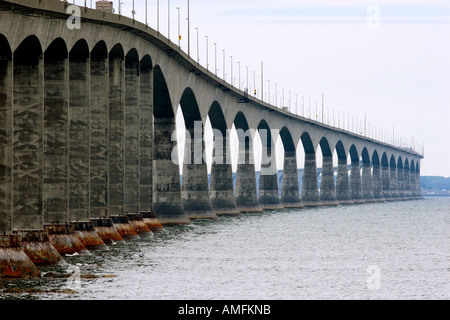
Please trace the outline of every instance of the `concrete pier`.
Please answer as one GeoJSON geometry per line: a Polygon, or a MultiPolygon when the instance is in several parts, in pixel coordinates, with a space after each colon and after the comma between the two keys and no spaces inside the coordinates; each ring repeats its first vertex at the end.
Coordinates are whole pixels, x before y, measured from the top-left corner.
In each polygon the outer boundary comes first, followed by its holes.
{"type": "Polygon", "coordinates": [[[362,184],[360,168],[360,163],[359,159],[353,160],[352,158],[351,165],[350,186],[350,192],[353,203],[365,203],[365,201],[363,197],[362,188],[362,184]]]}
{"type": "Polygon", "coordinates": [[[373,184],[372,179],[372,175],[371,171],[372,171],[370,162],[364,162],[363,164],[361,182],[362,180],[362,187],[363,197],[366,202],[377,202],[374,198],[373,184]]]}
{"type": "Polygon", "coordinates": [[[136,230],[130,222],[128,217],[124,215],[118,215],[116,216],[111,216],[112,221],[114,225],[114,227],[123,239],[128,240],[138,239],[140,238],[136,230]]]}
{"type": "Polygon", "coordinates": [[[323,205],[337,205],[340,203],[337,201],[336,194],[334,174],[333,159],[331,153],[323,157],[322,176],[321,180],[320,195],[320,200],[323,205]]]}
{"type": "Polygon", "coordinates": [[[397,166],[391,160],[390,169],[390,185],[391,195],[394,200],[399,200],[398,182],[397,173],[397,166]]]}
{"type": "Polygon", "coordinates": [[[282,185],[281,201],[282,205],[286,208],[303,208],[304,206],[301,200],[300,196],[298,178],[298,174],[296,154],[295,150],[285,150],[282,185]]]}
{"type": "Polygon", "coordinates": [[[316,162],[316,153],[309,153],[305,152],[305,160],[303,181],[302,190],[302,201],[305,207],[313,207],[323,205],[320,201],[318,190],[318,182],[316,162]]]}
{"type": "Polygon", "coordinates": [[[33,263],[22,248],[21,237],[20,235],[0,235],[0,277],[5,278],[16,278],[39,277],[41,273],[37,267],[33,263]]]}
{"type": "Polygon", "coordinates": [[[77,235],[76,236],[74,225],[68,223],[64,224],[44,224],[44,230],[48,231],[49,237],[50,242],[55,248],[62,256],[67,255],[71,255],[76,253],[89,255],[90,253],[77,235]]]}
{"type": "Polygon", "coordinates": [[[143,211],[145,212],[141,212],[142,217],[144,222],[150,229],[153,233],[160,232],[164,232],[165,230],[165,228],[163,226],[156,217],[156,215],[154,212],[150,211],[143,211]]]}
{"type": "Polygon", "coordinates": [[[91,221],[84,222],[70,222],[73,226],[75,233],[80,240],[87,249],[88,250],[107,250],[109,249],[96,231],[94,223],[91,221]]]}
{"type": "Polygon", "coordinates": [[[136,230],[137,234],[143,237],[149,237],[153,236],[153,233],[149,227],[144,221],[143,216],[139,213],[127,213],[124,215],[128,218],[129,222],[133,227],[136,230]]]}
{"type": "Polygon", "coordinates": [[[40,266],[61,265],[65,265],[67,264],[59,252],[55,248],[51,243],[49,237],[47,230],[15,230],[14,234],[21,236],[21,241],[22,247],[24,251],[31,260],[35,266],[40,266]]]}
{"type": "Polygon", "coordinates": [[[386,201],[394,201],[393,197],[392,196],[391,186],[390,171],[389,165],[387,163],[384,165],[382,165],[381,169],[383,192],[383,196],[386,201]]]}
{"type": "Polygon", "coordinates": [[[96,219],[91,219],[91,223],[92,222],[94,226],[94,230],[99,236],[105,244],[108,244],[124,242],[124,240],[120,234],[119,234],[114,226],[113,222],[111,218],[100,218],[96,219]]]}
{"type": "Polygon", "coordinates": [[[341,204],[353,204],[350,193],[349,178],[348,169],[347,158],[342,158],[338,157],[338,165],[336,185],[336,195],[337,201],[341,204]]]}
{"type": "Polygon", "coordinates": [[[382,170],[381,166],[379,162],[373,164],[372,171],[372,176],[373,196],[374,200],[379,201],[377,202],[382,202],[386,201],[384,197],[383,191],[382,174],[382,170]]]}

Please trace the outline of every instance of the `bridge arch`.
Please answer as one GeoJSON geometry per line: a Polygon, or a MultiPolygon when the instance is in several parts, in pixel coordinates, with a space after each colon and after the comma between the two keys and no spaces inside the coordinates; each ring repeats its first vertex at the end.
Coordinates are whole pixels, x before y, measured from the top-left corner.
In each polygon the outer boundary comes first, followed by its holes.
{"type": "Polygon", "coordinates": [[[362,164],[362,185],[363,197],[365,201],[369,202],[373,201],[374,197],[373,190],[372,175],[371,158],[369,154],[368,150],[365,146],[361,152],[362,164]]]}
{"type": "Polygon", "coordinates": [[[295,144],[292,137],[291,133],[285,125],[280,131],[280,136],[284,149],[284,155],[283,172],[281,184],[282,184],[281,191],[281,202],[284,207],[289,208],[300,208],[304,206],[301,201],[300,195],[298,174],[297,155],[295,144]]]}
{"type": "Polygon", "coordinates": [[[259,204],[257,196],[255,165],[253,153],[253,140],[255,136],[255,130],[249,128],[248,122],[242,111],[238,111],[233,122],[237,133],[238,141],[238,159],[236,177],[236,205],[241,212],[261,212],[262,210],[259,204]]]}
{"type": "Polygon", "coordinates": [[[334,205],[338,204],[336,197],[335,180],[334,174],[333,153],[328,141],[326,137],[322,137],[319,143],[320,148],[322,153],[322,175],[320,187],[320,199],[323,205],[324,204],[334,205]]]}
{"type": "Polygon", "coordinates": [[[189,87],[184,90],[180,100],[180,106],[185,123],[186,131],[185,147],[184,152],[183,175],[181,191],[184,210],[189,219],[193,220],[198,219],[217,219],[216,215],[212,210],[209,199],[208,175],[206,162],[204,160],[204,154],[205,146],[203,132],[204,134],[204,127],[198,104],[197,99],[192,89],[189,87]]]}
{"type": "Polygon", "coordinates": [[[320,200],[318,190],[318,181],[316,159],[316,152],[311,137],[309,133],[305,131],[301,136],[301,140],[305,153],[305,157],[304,172],[302,184],[302,200],[305,206],[316,206],[320,204],[320,200]]]}
{"type": "Polygon", "coordinates": [[[338,159],[338,168],[336,184],[336,197],[338,202],[342,204],[349,204],[353,203],[351,199],[349,183],[348,157],[346,150],[341,140],[339,140],[336,144],[335,148],[338,159]]]}
{"type": "Polygon", "coordinates": [[[364,203],[363,191],[362,188],[361,169],[361,165],[360,156],[357,149],[354,143],[350,148],[349,152],[351,161],[350,185],[350,190],[352,201],[355,203],[364,203]]]}
{"type": "Polygon", "coordinates": [[[274,138],[271,129],[266,120],[262,119],[257,127],[258,131],[257,133],[261,142],[261,166],[259,188],[259,202],[262,209],[281,209],[282,207],[280,201],[278,186],[278,168],[276,162],[276,150],[274,138]]]}

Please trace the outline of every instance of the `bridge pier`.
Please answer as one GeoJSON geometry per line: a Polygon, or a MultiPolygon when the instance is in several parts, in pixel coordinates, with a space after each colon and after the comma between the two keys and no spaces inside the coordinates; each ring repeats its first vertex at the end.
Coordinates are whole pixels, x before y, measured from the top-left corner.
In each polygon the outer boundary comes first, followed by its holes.
{"type": "Polygon", "coordinates": [[[383,194],[382,172],[381,166],[379,162],[373,164],[372,173],[372,175],[373,197],[375,201],[382,202],[386,201],[383,194]]]}
{"type": "MultiPolygon", "coordinates": [[[[201,134],[195,132],[196,130],[192,124],[188,122],[185,129],[190,133],[186,137],[185,146],[185,150],[182,181],[182,195],[184,211],[187,217],[192,220],[203,219],[217,219],[217,215],[213,211],[210,203],[209,196],[207,165],[203,158],[203,152],[198,152],[204,150],[203,129],[203,123],[201,126],[201,134]]],[[[199,120],[197,126],[201,123],[199,120]]]]}
{"type": "Polygon", "coordinates": [[[316,162],[316,153],[309,153],[305,152],[305,158],[304,171],[302,187],[302,200],[305,207],[313,207],[322,205],[319,198],[318,189],[318,182],[316,162]]]}
{"type": "Polygon", "coordinates": [[[395,201],[399,200],[398,182],[397,175],[397,169],[396,165],[391,163],[390,168],[390,186],[392,198],[395,201]]]}
{"type": "Polygon", "coordinates": [[[404,178],[405,198],[408,200],[412,200],[411,180],[411,178],[409,166],[408,164],[405,164],[404,169],[404,178]]]}
{"type": "Polygon", "coordinates": [[[362,174],[362,183],[363,197],[366,202],[376,202],[375,198],[374,197],[371,168],[370,162],[366,163],[363,163],[362,174]]]}
{"type": "Polygon", "coordinates": [[[353,204],[350,193],[349,179],[348,170],[347,158],[342,158],[338,157],[338,165],[336,185],[336,195],[337,201],[341,204],[353,204]]]}
{"type": "Polygon", "coordinates": [[[227,163],[220,164],[214,163],[212,164],[210,186],[210,197],[211,205],[213,210],[216,215],[240,215],[241,213],[236,206],[236,202],[234,194],[233,185],[232,166],[227,163]]]}
{"type": "Polygon", "coordinates": [[[114,226],[113,222],[111,218],[95,218],[90,220],[93,223],[95,231],[105,244],[110,244],[119,242],[124,242],[124,240],[120,234],[118,232],[114,226]]]}
{"type": "Polygon", "coordinates": [[[298,173],[296,153],[295,149],[293,150],[286,150],[285,148],[284,157],[283,175],[282,184],[282,188],[281,201],[282,205],[286,208],[303,208],[304,206],[301,200],[300,195],[298,179],[298,173]]]}
{"type": "Polygon", "coordinates": [[[339,203],[336,198],[335,182],[334,175],[333,159],[332,156],[323,156],[322,177],[321,181],[320,194],[320,201],[325,205],[338,205],[339,203]]]}
{"type": "Polygon", "coordinates": [[[0,235],[0,276],[3,278],[15,278],[38,277],[42,274],[41,273],[22,248],[22,241],[20,235],[0,235]]]}
{"type": "Polygon", "coordinates": [[[392,194],[391,187],[390,169],[388,164],[384,165],[383,164],[381,168],[382,172],[382,178],[383,192],[383,196],[386,201],[394,201],[392,194]]]}
{"type": "Polygon", "coordinates": [[[364,203],[366,202],[363,197],[362,188],[362,182],[360,168],[360,163],[359,159],[356,159],[356,161],[352,159],[351,164],[350,184],[350,188],[351,198],[354,204],[355,203],[364,203]]]}
{"type": "Polygon", "coordinates": [[[398,189],[399,198],[397,199],[403,201],[407,200],[406,196],[405,195],[405,186],[404,173],[403,166],[399,167],[398,165],[397,169],[398,189]]]}
{"type": "Polygon", "coordinates": [[[278,171],[276,163],[276,159],[274,151],[275,147],[273,141],[271,132],[266,123],[260,125],[259,132],[262,145],[262,156],[259,189],[259,198],[258,200],[260,205],[263,210],[276,210],[283,209],[283,207],[280,200],[278,184],[278,171]]]}

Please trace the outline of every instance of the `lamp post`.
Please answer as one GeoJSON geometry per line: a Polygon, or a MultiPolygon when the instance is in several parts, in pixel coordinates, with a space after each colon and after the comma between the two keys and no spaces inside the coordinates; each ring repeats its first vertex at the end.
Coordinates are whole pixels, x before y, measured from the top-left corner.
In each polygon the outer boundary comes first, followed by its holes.
{"type": "Polygon", "coordinates": [[[223,48],[222,52],[223,50],[223,80],[226,81],[225,65],[225,51],[223,48]]]}
{"type": "Polygon", "coordinates": [[[206,62],[208,72],[209,70],[209,63],[208,54],[209,56],[208,49],[208,36],[205,36],[206,40],[206,62]]]}
{"type": "Polygon", "coordinates": [[[168,0],[168,38],[170,42],[170,37],[171,39],[170,34],[170,0],[168,0]]]}
{"type": "Polygon", "coordinates": [[[198,65],[200,60],[199,55],[199,37],[198,28],[199,27],[195,28],[197,32],[197,59],[198,65]]]}
{"type": "Polygon", "coordinates": [[[188,23],[188,56],[190,56],[190,5],[189,0],[187,0],[187,11],[188,15],[187,19],[188,23]]]}
{"type": "Polygon", "coordinates": [[[217,67],[217,45],[218,44],[214,43],[215,49],[215,74],[217,77],[217,70],[218,72],[217,67]]]}
{"type": "Polygon", "coordinates": [[[180,44],[181,38],[180,23],[180,9],[181,8],[177,7],[178,15],[178,46],[181,47],[181,42],[180,44]]]}

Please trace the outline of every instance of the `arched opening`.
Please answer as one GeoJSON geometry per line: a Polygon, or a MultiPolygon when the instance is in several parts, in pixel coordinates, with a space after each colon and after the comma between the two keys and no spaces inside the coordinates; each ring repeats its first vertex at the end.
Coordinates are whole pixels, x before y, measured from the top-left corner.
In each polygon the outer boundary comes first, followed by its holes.
{"type": "Polygon", "coordinates": [[[180,173],[178,159],[178,151],[176,129],[176,122],[171,100],[165,78],[160,67],[161,66],[155,65],[153,73],[154,93],[153,97],[154,113],[154,145],[153,188],[153,208],[158,218],[163,225],[189,224],[190,221],[184,212],[181,196],[180,173]]]}
{"type": "Polygon", "coordinates": [[[389,165],[390,169],[390,182],[391,192],[392,198],[398,198],[399,196],[398,185],[397,166],[394,155],[392,155],[390,159],[389,165]]]}
{"type": "Polygon", "coordinates": [[[333,154],[327,139],[323,136],[319,143],[319,145],[322,155],[322,170],[320,186],[320,199],[322,204],[333,205],[338,204],[336,197],[335,180],[334,173],[333,158],[333,154]]]}
{"type": "Polygon", "coordinates": [[[355,145],[352,145],[349,152],[351,161],[350,187],[351,198],[354,203],[363,203],[365,202],[363,198],[362,188],[361,171],[361,164],[360,157],[356,148],[355,145]]]}
{"type": "Polygon", "coordinates": [[[13,177],[13,190],[14,194],[13,213],[14,217],[13,224],[13,229],[35,229],[39,230],[43,228],[43,189],[44,183],[43,178],[44,156],[43,158],[44,142],[44,107],[43,103],[44,95],[44,88],[42,79],[43,65],[43,52],[39,40],[34,36],[29,36],[18,46],[13,55],[13,89],[14,93],[12,126],[13,136],[17,137],[12,150],[14,160],[13,177]]]}
{"type": "Polygon", "coordinates": [[[375,150],[372,155],[372,178],[373,196],[375,200],[380,201],[380,202],[385,200],[383,194],[382,172],[382,169],[379,155],[378,154],[377,150],[375,150]]]}
{"type": "Polygon", "coordinates": [[[371,161],[367,148],[364,148],[361,154],[362,160],[362,183],[363,197],[365,201],[369,202],[373,201],[374,195],[373,197],[373,193],[372,174],[371,161]]]}
{"type": "Polygon", "coordinates": [[[281,206],[278,188],[278,170],[276,162],[276,148],[271,129],[265,120],[262,120],[258,126],[258,132],[261,142],[261,167],[259,183],[259,204],[264,209],[271,210],[284,208],[281,206]]]}
{"type": "Polygon", "coordinates": [[[351,199],[349,184],[348,162],[347,157],[347,153],[342,142],[338,141],[335,148],[338,160],[338,165],[336,185],[336,196],[339,203],[344,204],[349,204],[353,203],[351,199]]]}
{"type": "Polygon", "coordinates": [[[216,215],[239,215],[240,213],[236,206],[236,202],[234,193],[233,176],[231,157],[230,135],[223,112],[221,105],[214,100],[208,113],[208,117],[211,127],[212,147],[210,151],[211,161],[210,196],[211,207],[216,215]]]}
{"type": "Polygon", "coordinates": [[[183,205],[185,213],[191,220],[196,219],[217,219],[216,215],[212,210],[209,200],[208,175],[207,166],[204,157],[205,144],[204,139],[204,128],[197,101],[194,93],[191,88],[186,88],[180,100],[180,106],[184,119],[186,131],[186,136],[184,153],[183,174],[181,194],[182,194],[183,205]]]}
{"type": "Polygon", "coordinates": [[[241,212],[261,212],[262,210],[258,202],[257,193],[256,179],[255,164],[253,154],[253,143],[256,131],[249,128],[247,120],[242,112],[238,112],[233,122],[236,129],[238,148],[238,153],[236,177],[236,205],[241,212]]]}
{"type": "Polygon", "coordinates": [[[316,152],[311,139],[310,135],[306,132],[301,135],[301,139],[303,146],[305,154],[305,159],[303,179],[302,186],[302,200],[305,206],[315,206],[320,205],[320,202],[318,190],[318,180],[317,173],[316,156],[316,152]]]}
{"type": "MultiPolygon", "coordinates": [[[[60,38],[56,38],[49,46],[44,54],[44,190],[43,195],[44,217],[44,223],[50,223],[56,221],[64,222],[69,221],[69,209],[67,200],[69,196],[68,182],[69,176],[68,144],[69,140],[68,132],[69,126],[69,102],[68,79],[69,75],[68,64],[68,51],[65,42],[60,38]]],[[[84,215],[76,218],[76,220],[85,218],[84,215]]]]}
{"type": "Polygon", "coordinates": [[[281,201],[283,206],[287,208],[300,208],[304,206],[301,201],[299,187],[299,181],[296,148],[290,132],[286,127],[283,127],[280,132],[280,138],[282,142],[284,149],[284,160],[283,167],[282,180],[281,201]]]}
{"type": "Polygon", "coordinates": [[[12,52],[8,41],[4,35],[0,34],[0,155],[2,155],[0,158],[0,192],[3,196],[0,199],[0,215],[3,219],[0,219],[0,232],[10,233],[13,229],[12,225],[13,221],[13,188],[12,184],[13,156],[12,152],[13,146],[13,133],[11,124],[13,115],[12,101],[13,97],[13,77],[12,52]]]}

